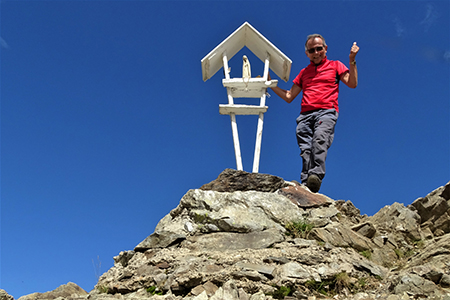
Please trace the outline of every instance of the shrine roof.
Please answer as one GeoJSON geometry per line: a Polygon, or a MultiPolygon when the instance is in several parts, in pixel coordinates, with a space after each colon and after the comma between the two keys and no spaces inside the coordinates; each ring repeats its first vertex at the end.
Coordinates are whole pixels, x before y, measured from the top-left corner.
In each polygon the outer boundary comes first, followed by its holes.
{"type": "Polygon", "coordinates": [[[245,22],[201,60],[203,80],[205,81],[209,79],[219,70],[223,67],[223,62],[222,58],[224,53],[226,53],[228,61],[245,46],[262,61],[264,62],[268,53],[270,56],[270,61],[269,68],[278,76],[283,80],[287,82],[289,78],[292,61],[274,45],[253,27],[247,22],[245,22]]]}

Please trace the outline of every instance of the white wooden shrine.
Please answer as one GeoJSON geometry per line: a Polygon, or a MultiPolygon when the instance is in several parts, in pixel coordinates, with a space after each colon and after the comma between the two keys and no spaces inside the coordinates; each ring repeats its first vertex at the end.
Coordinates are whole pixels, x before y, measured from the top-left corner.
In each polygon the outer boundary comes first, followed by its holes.
{"type": "Polygon", "coordinates": [[[206,81],[212,77],[215,73],[223,67],[225,77],[222,82],[227,91],[228,104],[219,104],[219,113],[223,115],[230,115],[233,138],[236,160],[237,170],[243,170],[237,125],[236,120],[236,115],[259,115],[255,147],[253,166],[253,173],[257,173],[259,169],[259,163],[261,147],[264,114],[268,108],[265,103],[267,88],[277,86],[278,80],[268,80],[269,68],[279,77],[283,80],[288,82],[292,61],[253,27],[247,22],[245,22],[201,60],[203,80],[206,81]],[[228,61],[237,53],[245,46],[264,63],[264,71],[262,77],[251,77],[245,55],[244,57],[243,72],[242,77],[238,78],[230,78],[230,73],[228,65],[228,61]],[[252,105],[236,104],[233,98],[260,98],[260,105],[252,105]]]}

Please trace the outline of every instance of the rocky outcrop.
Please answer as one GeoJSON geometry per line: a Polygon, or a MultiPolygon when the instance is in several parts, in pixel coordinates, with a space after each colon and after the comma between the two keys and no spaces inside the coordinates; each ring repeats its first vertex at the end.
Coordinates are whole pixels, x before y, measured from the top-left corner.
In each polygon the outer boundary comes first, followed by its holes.
{"type": "Polygon", "coordinates": [[[5,291],[6,290],[0,289],[0,300],[13,300],[14,298],[5,291]]]}
{"type": "Polygon", "coordinates": [[[70,282],[68,284],[62,285],[55,290],[44,293],[35,293],[28,295],[20,297],[19,300],[51,300],[56,299],[60,300],[65,299],[69,300],[84,299],[88,296],[88,293],[80,287],[74,283],[70,282]]]}
{"type": "Polygon", "coordinates": [[[433,236],[440,236],[444,234],[450,233],[450,184],[437,189],[425,197],[415,200],[410,206],[411,209],[417,212],[420,216],[420,226],[430,238],[433,236]]]}
{"type": "Polygon", "coordinates": [[[391,300],[421,298],[450,300],[450,182],[408,206],[398,203],[387,206],[371,217],[364,215],[349,201],[330,199],[324,195],[311,193],[307,188],[295,182],[287,182],[277,176],[249,173],[227,169],[215,180],[197,189],[189,190],[174,209],[160,221],[153,232],[132,250],[122,252],[114,258],[115,265],[101,276],[94,290],[84,297],[90,299],[159,299],[208,300],[231,299],[253,300],[274,299],[313,299],[321,297],[332,297],[336,299],[387,299],[391,300]]]}

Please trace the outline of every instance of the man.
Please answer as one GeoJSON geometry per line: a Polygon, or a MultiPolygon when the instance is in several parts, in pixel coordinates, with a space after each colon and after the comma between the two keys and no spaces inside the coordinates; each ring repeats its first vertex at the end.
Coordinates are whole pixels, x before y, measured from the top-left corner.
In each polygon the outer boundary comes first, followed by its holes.
{"type": "Polygon", "coordinates": [[[328,60],[326,55],[328,48],[324,38],[319,34],[308,35],[305,45],[305,53],[310,60],[310,64],[300,72],[294,80],[290,90],[285,90],[278,87],[271,88],[275,93],[289,104],[303,91],[300,115],[297,119],[296,135],[303,163],[300,181],[307,186],[314,193],[318,192],[325,174],[325,161],[328,149],[331,145],[334,137],[334,129],[338,116],[339,110],[338,106],[339,80],[351,88],[357,88],[358,78],[355,57],[359,50],[356,42],[352,45],[349,57],[350,63],[350,70],[340,61],[328,60]]]}

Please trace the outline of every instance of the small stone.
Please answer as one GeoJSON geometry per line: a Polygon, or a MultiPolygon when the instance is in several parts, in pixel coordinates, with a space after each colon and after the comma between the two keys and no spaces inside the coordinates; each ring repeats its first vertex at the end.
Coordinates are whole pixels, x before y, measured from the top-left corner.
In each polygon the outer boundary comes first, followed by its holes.
{"type": "Polygon", "coordinates": [[[166,269],[170,268],[170,265],[166,262],[162,262],[160,263],[159,263],[155,266],[158,267],[160,269],[166,269]]]}
{"type": "Polygon", "coordinates": [[[442,287],[446,288],[450,288],[450,275],[446,274],[443,274],[439,283],[442,287]]]}

